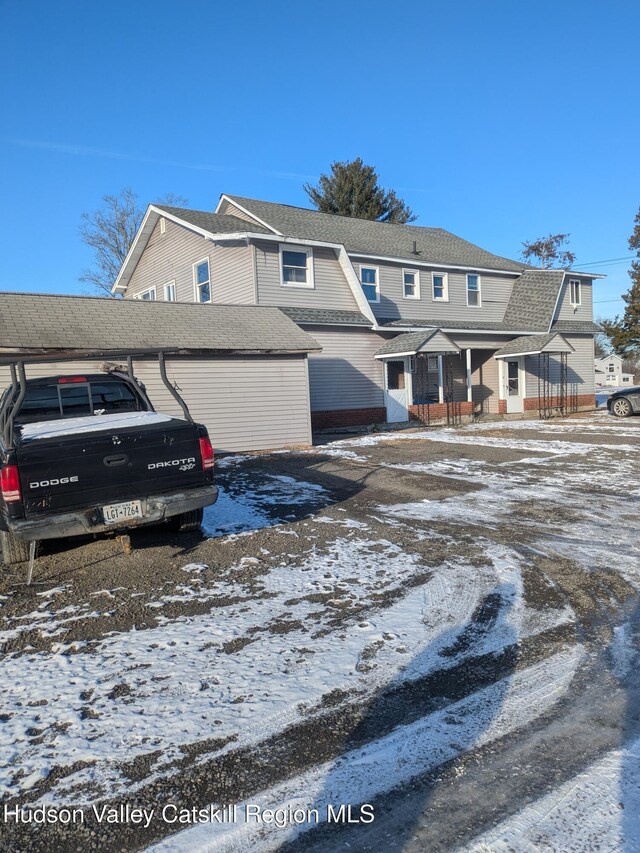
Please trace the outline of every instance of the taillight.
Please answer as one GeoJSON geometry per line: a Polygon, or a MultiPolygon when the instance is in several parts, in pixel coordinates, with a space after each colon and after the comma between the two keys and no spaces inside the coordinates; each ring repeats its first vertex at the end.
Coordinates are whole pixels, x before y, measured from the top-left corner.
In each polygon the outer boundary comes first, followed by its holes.
{"type": "Polygon", "coordinates": [[[81,383],[85,383],[88,381],[86,377],[80,376],[69,376],[67,377],[62,377],[58,379],[58,384],[81,383]]]}
{"type": "Polygon", "coordinates": [[[14,465],[8,465],[0,470],[0,489],[3,498],[6,503],[12,502],[21,501],[21,489],[18,468],[14,465]]]}
{"type": "Polygon", "coordinates": [[[211,443],[208,437],[201,437],[199,440],[203,471],[214,467],[214,451],[211,443]]]}

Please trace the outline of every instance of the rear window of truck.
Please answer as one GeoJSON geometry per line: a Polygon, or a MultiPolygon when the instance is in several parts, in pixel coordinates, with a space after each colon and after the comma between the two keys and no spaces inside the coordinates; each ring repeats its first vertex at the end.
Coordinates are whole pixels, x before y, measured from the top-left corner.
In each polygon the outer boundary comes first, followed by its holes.
{"type": "Polygon", "coordinates": [[[113,381],[99,382],[56,384],[44,386],[29,386],[16,419],[16,423],[28,423],[65,418],[138,411],[142,409],[139,398],[129,386],[124,383],[113,381]]]}

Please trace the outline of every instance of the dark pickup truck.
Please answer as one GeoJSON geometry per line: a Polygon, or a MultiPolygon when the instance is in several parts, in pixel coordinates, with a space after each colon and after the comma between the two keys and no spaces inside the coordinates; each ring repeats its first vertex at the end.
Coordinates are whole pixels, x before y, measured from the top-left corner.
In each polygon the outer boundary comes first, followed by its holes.
{"type": "Polygon", "coordinates": [[[131,375],[120,373],[89,374],[27,379],[23,370],[18,381],[14,370],[14,381],[0,399],[0,540],[5,564],[28,559],[28,541],[118,530],[167,520],[179,531],[199,529],[204,507],[216,502],[217,490],[213,483],[214,453],[205,427],[193,422],[182,402],[188,420],[155,412],[141,384],[131,375]]]}

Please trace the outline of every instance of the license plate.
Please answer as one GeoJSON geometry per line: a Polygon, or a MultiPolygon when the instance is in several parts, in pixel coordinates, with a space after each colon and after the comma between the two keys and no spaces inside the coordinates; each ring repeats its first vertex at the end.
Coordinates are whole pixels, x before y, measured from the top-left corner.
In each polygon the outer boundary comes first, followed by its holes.
{"type": "Polygon", "coordinates": [[[104,520],[105,524],[112,524],[120,521],[143,517],[142,506],[141,501],[131,501],[111,505],[107,505],[102,508],[104,520]]]}

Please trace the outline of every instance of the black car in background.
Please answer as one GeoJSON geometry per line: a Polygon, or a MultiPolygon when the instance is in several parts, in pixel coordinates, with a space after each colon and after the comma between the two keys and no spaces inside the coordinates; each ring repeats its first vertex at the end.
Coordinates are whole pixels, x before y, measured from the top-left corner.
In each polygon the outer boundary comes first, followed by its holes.
{"type": "Polygon", "coordinates": [[[625,417],[634,414],[640,414],[640,386],[623,389],[612,394],[607,401],[607,407],[610,413],[618,417],[625,417]]]}

